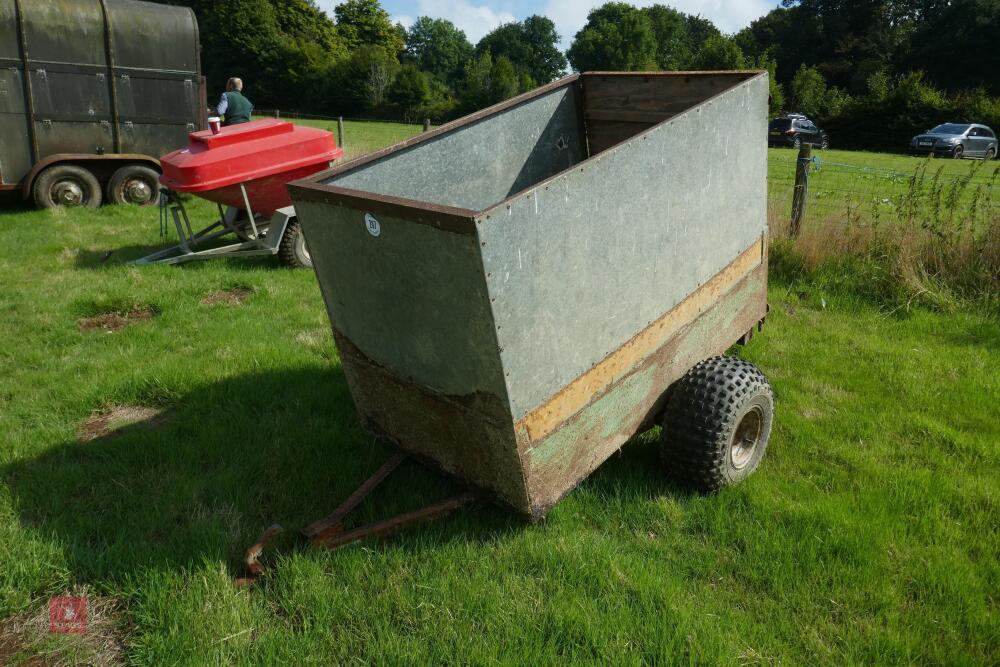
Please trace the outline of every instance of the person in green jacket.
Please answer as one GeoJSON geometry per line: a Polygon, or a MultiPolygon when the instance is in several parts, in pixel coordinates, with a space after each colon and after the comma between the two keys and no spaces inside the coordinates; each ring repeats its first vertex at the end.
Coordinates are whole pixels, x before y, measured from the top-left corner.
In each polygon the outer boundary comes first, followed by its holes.
{"type": "Polygon", "coordinates": [[[240,78],[234,77],[228,80],[226,90],[223,94],[217,107],[217,114],[224,117],[223,125],[226,126],[250,122],[254,105],[242,94],[243,83],[240,78]]]}

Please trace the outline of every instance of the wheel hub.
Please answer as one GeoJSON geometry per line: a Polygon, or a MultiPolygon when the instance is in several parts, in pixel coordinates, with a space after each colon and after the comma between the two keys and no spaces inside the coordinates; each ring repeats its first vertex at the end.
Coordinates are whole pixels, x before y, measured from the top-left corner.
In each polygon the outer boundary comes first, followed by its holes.
{"type": "Polygon", "coordinates": [[[123,191],[124,197],[128,203],[141,205],[149,202],[152,197],[152,190],[147,182],[143,179],[135,178],[127,181],[124,185],[123,191]]]}
{"type": "Polygon", "coordinates": [[[742,418],[735,432],[730,452],[730,456],[733,467],[737,469],[742,469],[752,460],[754,452],[759,442],[763,430],[764,418],[763,413],[758,406],[753,406],[742,418]]]}
{"type": "Polygon", "coordinates": [[[67,180],[54,183],[51,190],[53,200],[59,204],[65,206],[77,206],[82,204],[84,196],[83,191],[79,184],[74,181],[67,180]]]}

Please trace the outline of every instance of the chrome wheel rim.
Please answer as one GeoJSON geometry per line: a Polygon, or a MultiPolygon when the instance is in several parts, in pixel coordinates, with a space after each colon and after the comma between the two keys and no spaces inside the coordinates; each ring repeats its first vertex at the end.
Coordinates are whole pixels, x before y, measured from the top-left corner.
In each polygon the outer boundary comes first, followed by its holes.
{"type": "Polygon", "coordinates": [[[66,179],[55,182],[50,188],[50,197],[52,201],[61,206],[81,206],[84,202],[84,189],[79,182],[71,179],[66,179]]]}
{"type": "Polygon", "coordinates": [[[122,190],[123,199],[126,203],[138,205],[148,204],[152,200],[153,194],[153,190],[145,179],[136,177],[127,180],[123,183],[122,190]]]}
{"type": "Polygon", "coordinates": [[[730,449],[730,459],[733,467],[738,470],[747,466],[753,458],[754,453],[760,441],[764,425],[764,417],[763,410],[757,406],[753,406],[741,419],[736,429],[730,449]]]}

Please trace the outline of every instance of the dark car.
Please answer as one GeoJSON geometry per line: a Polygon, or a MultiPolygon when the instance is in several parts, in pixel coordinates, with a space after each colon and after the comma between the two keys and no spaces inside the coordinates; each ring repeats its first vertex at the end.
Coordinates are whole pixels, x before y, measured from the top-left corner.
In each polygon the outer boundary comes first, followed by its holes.
{"type": "Polygon", "coordinates": [[[992,159],[998,155],[998,144],[996,134],[988,126],[966,123],[944,123],[922,134],[915,136],[910,143],[911,152],[919,154],[929,154],[960,159],[964,157],[980,157],[986,160],[992,159]]]}
{"type": "Polygon", "coordinates": [[[786,116],[772,120],[769,125],[768,136],[768,146],[780,146],[798,148],[805,144],[809,144],[826,149],[829,144],[827,134],[810,120],[804,116],[796,114],[786,116]]]}

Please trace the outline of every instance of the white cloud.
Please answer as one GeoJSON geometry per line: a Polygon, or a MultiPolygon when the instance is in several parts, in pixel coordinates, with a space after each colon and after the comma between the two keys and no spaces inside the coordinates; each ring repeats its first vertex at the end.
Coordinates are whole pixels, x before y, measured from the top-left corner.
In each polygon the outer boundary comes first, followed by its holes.
{"type": "MultiPolygon", "coordinates": [[[[414,22],[413,15],[447,19],[464,31],[468,39],[474,44],[486,34],[499,25],[517,20],[511,12],[494,10],[486,4],[484,0],[416,0],[414,8],[408,15],[393,15],[393,22],[400,22],[407,27],[414,22]]],[[[333,18],[334,7],[344,0],[319,0],[316,4],[333,18]]]]}
{"type": "MultiPolygon", "coordinates": [[[[733,33],[748,25],[753,20],[765,14],[778,5],[777,0],[633,0],[630,4],[640,7],[654,4],[658,1],[688,14],[699,14],[711,20],[724,32],[733,33]]],[[[603,1],[585,0],[548,0],[541,13],[553,20],[562,39],[562,46],[566,49],[578,30],[585,25],[587,15],[591,9],[602,4],[603,1]]]]}
{"type": "Polygon", "coordinates": [[[497,11],[484,4],[475,4],[469,0],[417,0],[418,15],[447,19],[465,32],[467,38],[474,44],[490,31],[502,24],[512,22],[517,20],[514,15],[506,11],[497,11]]]}

